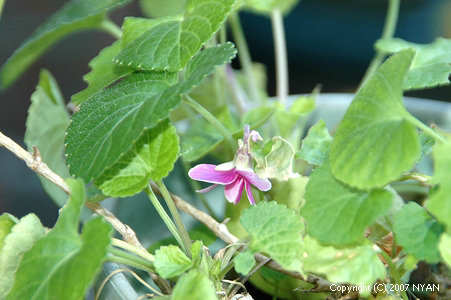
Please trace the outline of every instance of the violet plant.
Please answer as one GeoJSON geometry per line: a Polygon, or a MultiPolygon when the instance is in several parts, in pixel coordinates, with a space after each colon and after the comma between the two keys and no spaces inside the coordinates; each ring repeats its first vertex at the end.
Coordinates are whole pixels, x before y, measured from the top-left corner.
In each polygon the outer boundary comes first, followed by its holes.
{"type": "MultiPolygon", "coordinates": [[[[283,19],[298,2],[294,0],[176,0],[172,1],[140,0],[142,11],[150,18],[126,17],[120,28],[107,17],[109,12],[127,4],[131,0],[70,0],[33,33],[4,64],[0,72],[1,89],[11,86],[29,66],[58,40],[79,30],[101,29],[118,39],[89,62],[91,71],[83,77],[88,86],[71,97],[68,107],[55,80],[48,70],[42,70],[29,108],[25,138],[30,153],[0,132],[0,144],[15,154],[40,176],[43,187],[53,201],[62,207],[54,227],[47,230],[33,213],[19,219],[7,213],[0,215],[0,299],[82,299],[93,287],[96,300],[105,297],[105,284],[119,272],[132,273],[130,279],[141,285],[140,298],[179,299],[252,299],[244,284],[248,281],[275,299],[407,299],[415,292],[409,284],[409,276],[421,260],[442,270],[433,277],[449,283],[451,262],[451,135],[441,128],[424,124],[407,111],[403,103],[403,92],[450,84],[451,40],[439,39],[426,46],[394,38],[400,0],[389,0],[383,37],[375,43],[376,54],[351,104],[335,132],[331,135],[322,119],[308,129],[307,121],[315,106],[316,90],[311,95],[288,98],[288,70],[283,19]],[[135,231],[103,206],[102,201],[113,198],[118,200],[145,192],[173,239],[160,246],[143,245],[135,231]],[[264,75],[261,66],[252,62],[239,20],[241,10],[248,10],[270,17],[275,43],[277,82],[277,97],[270,99],[264,89],[264,75]],[[169,174],[177,169],[176,160],[187,170],[180,180],[189,182],[205,207],[196,207],[167,188],[169,174]],[[178,210],[183,211],[207,226],[200,238],[186,227],[178,210]],[[101,279],[97,275],[106,261],[126,266],[101,279]],[[416,164],[423,158],[433,160],[434,174],[417,173],[416,164]],[[205,231],[224,242],[211,249],[205,231]],[[226,205],[225,216],[216,217],[212,206],[226,205]],[[205,192],[223,184],[225,196],[205,192]],[[82,217],[81,210],[87,206],[97,217],[82,217]],[[230,62],[237,56],[242,70],[231,69],[230,62]],[[419,186],[423,189],[414,202],[407,196],[417,192],[419,186]],[[236,45],[226,40],[228,28],[236,45]],[[198,181],[214,184],[203,190],[198,181]]],[[[443,283],[434,295],[447,293],[443,283]]]]}

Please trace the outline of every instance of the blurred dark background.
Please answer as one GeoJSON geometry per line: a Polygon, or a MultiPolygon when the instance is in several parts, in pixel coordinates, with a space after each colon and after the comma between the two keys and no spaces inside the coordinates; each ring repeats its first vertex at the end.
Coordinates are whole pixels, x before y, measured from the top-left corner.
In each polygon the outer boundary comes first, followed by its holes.
{"type": "MultiPolygon", "coordinates": [[[[384,22],[387,0],[303,0],[285,20],[289,59],[290,75],[290,90],[292,94],[310,92],[316,84],[322,83],[322,92],[354,92],[366,68],[374,53],[372,45],[380,36],[384,22]]],[[[56,78],[67,101],[71,95],[86,87],[81,77],[89,71],[88,62],[104,47],[112,43],[113,39],[107,33],[91,31],[77,33],[59,42],[30,68],[15,84],[6,91],[0,91],[0,131],[22,144],[29,100],[37,82],[40,68],[47,68],[56,78]]],[[[4,149],[0,149],[0,213],[7,211],[19,217],[34,211],[46,226],[52,226],[57,216],[57,208],[40,188],[39,180],[22,162],[4,149]]],[[[429,43],[437,37],[451,37],[451,0],[406,0],[402,2],[396,36],[416,43],[429,43]]],[[[27,0],[7,0],[0,22],[0,65],[2,65],[13,52],[51,13],[59,9],[66,1],[56,0],[37,1],[27,0]]],[[[266,65],[268,73],[268,87],[270,94],[274,95],[274,60],[273,45],[270,22],[268,18],[244,12],[241,16],[253,59],[266,65]]],[[[411,93],[407,95],[447,101],[451,101],[451,90],[448,86],[425,91],[411,93]]],[[[112,13],[111,18],[120,26],[125,15],[140,16],[139,4],[135,2],[112,13]]]]}

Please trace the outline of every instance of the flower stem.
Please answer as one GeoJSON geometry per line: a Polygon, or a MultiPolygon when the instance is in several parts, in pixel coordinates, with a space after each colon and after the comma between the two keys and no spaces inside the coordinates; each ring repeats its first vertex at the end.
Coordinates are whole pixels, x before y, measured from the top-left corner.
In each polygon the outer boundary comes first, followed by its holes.
{"type": "MultiPolygon", "coordinates": [[[[401,285],[403,284],[401,280],[400,276],[396,267],[389,256],[386,252],[382,250],[380,253],[383,257],[384,259],[387,263],[388,264],[391,275],[395,283],[396,284],[401,285]]],[[[405,291],[401,291],[401,293],[402,299],[406,300],[410,300],[409,299],[406,292],[405,291]]]]}
{"type": "Polygon", "coordinates": [[[427,134],[433,138],[437,141],[444,142],[446,142],[446,139],[430,127],[425,124],[416,118],[409,114],[408,115],[408,120],[413,124],[422,130],[427,134]]]}
{"type": "MultiPolygon", "coordinates": [[[[398,18],[399,14],[400,0],[389,0],[387,12],[384,26],[382,36],[381,38],[384,39],[392,38],[395,32],[398,18]]],[[[386,53],[380,50],[376,50],[376,54],[370,63],[362,80],[359,87],[360,88],[364,83],[375,71],[383,61],[386,55],[386,53]]]]}
{"type": "Polygon", "coordinates": [[[191,257],[191,240],[181,218],[181,217],[173,200],[163,181],[157,181],[156,183],[170,211],[182,240],[182,245],[188,257],[191,257]]]}
{"type": "Polygon", "coordinates": [[[150,262],[154,262],[154,256],[148,252],[132,245],[119,239],[113,238],[112,240],[112,244],[113,246],[121,248],[130,252],[150,262]]]}
{"type": "Polygon", "coordinates": [[[276,72],[276,85],[277,97],[279,102],[285,110],[287,96],[289,91],[288,70],[287,50],[286,46],[285,33],[283,21],[283,17],[282,13],[280,9],[276,9],[271,12],[271,20],[273,32],[274,46],[275,50],[276,72]]]}
{"type": "Polygon", "coordinates": [[[122,31],[120,27],[119,27],[113,22],[108,18],[106,16],[105,18],[100,25],[100,28],[104,30],[108,33],[112,35],[114,38],[119,39],[120,39],[122,35],[122,31]]]}
{"type": "Polygon", "coordinates": [[[113,256],[108,256],[104,259],[111,261],[124,264],[143,270],[151,273],[155,273],[155,270],[153,268],[152,264],[145,260],[141,258],[128,253],[122,250],[116,249],[117,248],[112,248],[111,247],[110,252],[113,256]]]}
{"type": "Polygon", "coordinates": [[[252,62],[250,54],[240,21],[237,13],[233,13],[229,16],[229,20],[234,40],[238,50],[238,57],[240,61],[242,67],[247,79],[248,89],[250,94],[250,98],[254,101],[258,101],[260,104],[264,104],[258,92],[258,89],[255,77],[252,70],[252,62]]]}
{"type": "Polygon", "coordinates": [[[185,95],[184,98],[184,102],[186,103],[196,111],[200,114],[218,130],[221,134],[229,143],[232,147],[233,148],[237,148],[237,144],[233,138],[232,134],[231,134],[225,126],[213,115],[206,109],[196,101],[189,96],[190,95],[185,95]]]}
{"type": "Polygon", "coordinates": [[[184,245],[181,237],[174,223],[160,203],[153,191],[148,185],[144,190],[147,195],[160,216],[167,227],[179,244],[184,249],[184,245]]]}

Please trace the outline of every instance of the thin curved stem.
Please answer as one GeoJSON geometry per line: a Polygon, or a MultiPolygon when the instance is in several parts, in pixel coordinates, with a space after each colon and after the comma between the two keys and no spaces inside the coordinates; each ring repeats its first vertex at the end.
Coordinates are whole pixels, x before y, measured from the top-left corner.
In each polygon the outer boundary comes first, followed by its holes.
{"type": "Polygon", "coordinates": [[[182,240],[182,245],[188,257],[191,257],[191,244],[192,246],[191,240],[182,220],[177,208],[172,198],[163,181],[157,181],[156,183],[168,207],[170,211],[182,240]]]}
{"type": "Polygon", "coordinates": [[[112,35],[114,38],[119,39],[120,39],[122,35],[122,31],[120,27],[118,26],[108,18],[105,18],[103,22],[100,24],[100,28],[104,30],[108,33],[112,35]]]}
{"type": "Polygon", "coordinates": [[[276,73],[276,92],[278,100],[281,105],[285,110],[287,98],[289,91],[288,68],[288,64],[286,43],[282,12],[278,9],[274,9],[271,14],[271,20],[273,32],[274,46],[275,51],[276,73]]]}
{"type": "MultiPolygon", "coordinates": [[[[381,39],[391,38],[393,37],[396,29],[399,14],[400,0],[389,0],[389,2],[386,17],[382,35],[381,39]]],[[[376,54],[370,63],[362,80],[359,86],[359,89],[363,85],[365,81],[369,78],[382,63],[387,53],[377,50],[376,49],[376,54]]]]}
{"type": "Polygon", "coordinates": [[[128,243],[118,239],[114,238],[112,240],[112,245],[128,251],[150,262],[154,262],[154,256],[148,252],[142,249],[136,247],[128,243]]]}
{"type": "Polygon", "coordinates": [[[117,262],[131,266],[148,272],[155,273],[155,271],[153,268],[152,264],[146,260],[122,250],[115,248],[111,248],[109,251],[112,256],[108,256],[104,259],[111,261],[117,262]]]}

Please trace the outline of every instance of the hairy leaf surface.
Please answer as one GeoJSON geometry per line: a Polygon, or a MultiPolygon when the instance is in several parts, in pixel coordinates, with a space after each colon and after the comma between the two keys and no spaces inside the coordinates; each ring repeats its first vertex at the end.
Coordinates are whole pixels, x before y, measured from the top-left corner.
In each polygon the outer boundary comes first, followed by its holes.
{"type": "MultiPolygon", "coordinates": [[[[50,169],[63,178],[70,177],[69,172],[65,164],[64,149],[64,143],[65,131],[69,123],[69,115],[65,107],[65,103],[56,81],[48,71],[42,70],[40,74],[40,79],[35,91],[31,97],[31,105],[28,111],[28,115],[26,123],[26,130],[24,139],[29,151],[33,152],[33,146],[36,146],[40,153],[43,161],[48,165],[50,169]]],[[[61,207],[67,201],[67,194],[53,183],[41,176],[38,176],[44,189],[54,202],[61,207]]]]}
{"type": "Polygon", "coordinates": [[[338,128],[333,141],[330,152],[330,163],[333,174],[340,180],[352,186],[363,189],[367,189],[375,187],[381,187],[400,176],[404,172],[412,168],[420,155],[420,145],[418,135],[412,121],[413,117],[408,113],[403,105],[402,96],[404,79],[414,55],[414,50],[406,50],[396,54],[387,60],[361,88],[346,112],[341,123],[338,128]]]}
{"type": "Polygon", "coordinates": [[[185,255],[181,249],[177,246],[173,245],[163,246],[155,252],[155,261],[154,263],[157,273],[164,278],[172,278],[176,276],[180,275],[186,271],[192,266],[192,262],[190,258],[185,255]]]}
{"type": "Polygon", "coordinates": [[[104,21],[106,12],[131,1],[129,0],[99,0],[95,1],[87,0],[72,0],[67,3],[44,23],[36,29],[34,33],[25,41],[22,44],[7,61],[0,72],[1,88],[6,88],[10,85],[37,59],[49,48],[58,41],[69,34],[86,29],[98,29],[104,21]]]}
{"type": "MultiPolygon", "coordinates": [[[[232,8],[235,0],[191,0],[186,3],[184,15],[180,16],[157,19],[156,22],[151,23],[147,31],[138,36],[134,41],[127,43],[120,53],[116,58],[118,63],[124,64],[138,69],[175,72],[181,70],[198,51],[201,47],[218,29],[232,8]]],[[[125,39],[129,38],[125,35],[125,39]]]]}

